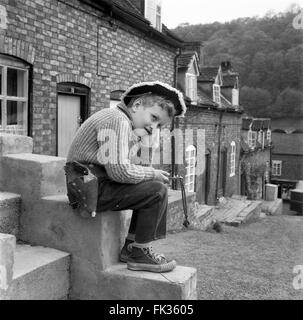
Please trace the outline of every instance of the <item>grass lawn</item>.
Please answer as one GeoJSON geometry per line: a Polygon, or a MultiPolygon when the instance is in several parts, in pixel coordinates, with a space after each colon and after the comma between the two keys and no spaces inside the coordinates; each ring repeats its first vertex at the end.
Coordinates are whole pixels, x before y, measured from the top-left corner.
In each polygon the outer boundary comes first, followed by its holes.
{"type": "Polygon", "coordinates": [[[295,265],[303,265],[303,216],[281,215],[283,216],[271,216],[253,221],[238,227],[223,226],[223,233],[216,233],[190,230],[167,235],[166,239],[155,242],[155,248],[169,257],[175,258],[179,265],[196,267],[198,279],[197,285],[198,299],[298,299],[303,300],[303,290],[294,290],[293,285],[294,276],[293,269],[295,265]]]}

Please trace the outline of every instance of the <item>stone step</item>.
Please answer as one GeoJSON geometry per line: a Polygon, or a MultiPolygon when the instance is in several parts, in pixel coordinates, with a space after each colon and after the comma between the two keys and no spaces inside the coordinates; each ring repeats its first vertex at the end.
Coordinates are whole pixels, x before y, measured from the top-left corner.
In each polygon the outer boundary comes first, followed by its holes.
{"type": "Polygon", "coordinates": [[[17,237],[18,233],[19,225],[19,219],[21,207],[21,195],[5,192],[0,192],[0,233],[11,234],[17,237]]]}
{"type": "Polygon", "coordinates": [[[236,200],[240,200],[244,201],[247,200],[247,196],[242,195],[238,195],[234,194],[231,198],[236,200]]]}
{"type": "Polygon", "coordinates": [[[241,224],[246,223],[252,219],[255,218],[260,217],[261,211],[261,207],[262,201],[251,201],[251,204],[249,205],[240,212],[239,213],[236,217],[233,217],[225,221],[225,224],[234,226],[238,226],[241,224]]]}
{"type": "Polygon", "coordinates": [[[14,255],[13,278],[7,290],[2,291],[2,300],[60,300],[68,298],[69,290],[69,278],[70,256],[69,254],[54,249],[42,247],[35,247],[28,245],[19,245],[17,244],[14,255]]]}
{"type": "Polygon", "coordinates": [[[204,231],[208,229],[214,222],[214,207],[212,206],[205,205],[195,202],[193,207],[189,215],[189,220],[192,226],[199,229],[204,231]]]}
{"type": "MultiPolygon", "coordinates": [[[[125,264],[121,264],[120,268],[108,269],[119,264],[119,254],[121,247],[121,229],[123,229],[123,220],[121,216],[124,212],[115,211],[97,212],[96,218],[83,218],[68,205],[67,196],[60,196],[51,196],[42,198],[40,202],[35,203],[32,207],[31,212],[24,213],[21,218],[20,239],[35,245],[41,245],[50,247],[70,253],[72,257],[71,264],[71,286],[70,293],[72,299],[109,299],[114,296],[121,297],[128,293],[131,298],[141,299],[145,296],[149,296],[146,292],[146,286],[150,281],[151,273],[145,273],[143,277],[140,272],[131,271],[131,275],[135,274],[140,279],[138,286],[143,291],[131,290],[130,285],[129,276],[125,276],[124,272],[128,272],[125,264]],[[115,290],[111,291],[113,286],[115,286],[115,290]],[[121,269],[125,269],[122,273],[121,269]]],[[[193,271],[188,271],[192,269],[181,269],[185,272],[184,277],[191,278],[193,271]]],[[[153,294],[154,297],[161,296],[161,291],[153,294]]],[[[180,299],[186,294],[180,289],[180,299]]],[[[177,296],[174,291],[170,297],[177,296]]],[[[154,285],[150,284],[151,288],[155,291],[154,285]]]]}
{"type": "Polygon", "coordinates": [[[261,207],[262,212],[266,213],[266,215],[281,215],[283,210],[283,200],[281,199],[277,199],[273,201],[263,201],[261,207]]]}
{"type": "Polygon", "coordinates": [[[33,202],[42,197],[50,195],[62,194],[66,194],[65,177],[63,168],[66,160],[65,158],[26,153],[20,154],[11,154],[3,156],[1,160],[0,173],[0,189],[10,192],[16,193],[21,195],[25,208],[33,202]]]}
{"type": "Polygon", "coordinates": [[[222,223],[224,223],[228,225],[237,226],[248,221],[254,217],[260,216],[261,210],[261,205],[262,201],[258,201],[246,200],[244,197],[242,201],[236,198],[238,197],[227,198],[227,202],[224,207],[216,208],[214,213],[215,219],[222,223]]]}
{"type": "Polygon", "coordinates": [[[119,261],[121,220],[121,212],[115,211],[98,212],[95,218],[83,218],[74,210],[69,206],[67,196],[62,195],[52,196],[42,198],[40,202],[36,202],[32,207],[30,212],[23,212],[20,221],[20,240],[36,245],[41,245],[68,252],[81,258],[89,260],[96,264],[103,270],[119,261]]]}
{"type": "Polygon", "coordinates": [[[25,136],[21,135],[8,134],[4,133],[0,133],[0,157],[7,154],[28,153],[32,153],[33,147],[33,139],[30,137],[25,136]]]}
{"type": "Polygon", "coordinates": [[[93,299],[96,300],[197,300],[196,286],[197,278],[196,269],[187,267],[177,266],[173,271],[165,273],[158,273],[128,270],[125,264],[120,263],[113,266],[102,272],[94,265],[84,264],[77,264],[78,270],[71,270],[74,275],[79,272],[85,276],[81,280],[74,283],[74,292],[77,293],[75,298],[83,300],[93,299]],[[90,274],[95,274],[94,281],[91,281],[90,274]],[[81,269],[87,271],[82,273],[81,269]]]}

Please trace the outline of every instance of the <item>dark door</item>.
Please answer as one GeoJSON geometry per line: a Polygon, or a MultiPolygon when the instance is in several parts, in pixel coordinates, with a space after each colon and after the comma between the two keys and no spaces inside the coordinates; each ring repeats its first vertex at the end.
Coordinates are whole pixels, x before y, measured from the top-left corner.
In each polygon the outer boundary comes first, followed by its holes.
{"type": "Polygon", "coordinates": [[[227,150],[225,149],[224,148],[221,152],[220,170],[220,189],[219,194],[223,196],[225,196],[226,190],[226,182],[227,164],[227,150]]]}
{"type": "Polygon", "coordinates": [[[211,154],[209,153],[205,155],[205,191],[204,200],[206,205],[208,201],[208,197],[210,189],[210,178],[211,160],[211,154]]]}

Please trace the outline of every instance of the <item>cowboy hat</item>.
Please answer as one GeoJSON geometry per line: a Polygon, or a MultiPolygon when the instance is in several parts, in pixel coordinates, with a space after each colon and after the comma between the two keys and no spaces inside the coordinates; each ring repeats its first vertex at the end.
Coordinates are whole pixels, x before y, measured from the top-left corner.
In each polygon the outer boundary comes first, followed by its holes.
{"type": "Polygon", "coordinates": [[[186,111],[186,106],[184,100],[183,95],[180,91],[165,83],[158,81],[152,81],[150,82],[143,82],[137,83],[133,85],[126,90],[121,97],[121,101],[126,105],[128,105],[132,98],[142,95],[146,93],[152,93],[164,96],[168,99],[172,101],[175,107],[176,111],[176,116],[183,117],[186,111]]]}

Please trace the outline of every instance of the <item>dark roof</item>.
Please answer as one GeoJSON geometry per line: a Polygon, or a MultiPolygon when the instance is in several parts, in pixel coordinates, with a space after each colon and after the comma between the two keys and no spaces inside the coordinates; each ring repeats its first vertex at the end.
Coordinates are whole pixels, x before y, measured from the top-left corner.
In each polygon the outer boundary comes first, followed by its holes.
{"type": "Polygon", "coordinates": [[[205,105],[212,106],[217,106],[217,104],[213,102],[213,101],[206,93],[199,89],[199,85],[198,88],[197,93],[198,99],[198,103],[205,105]]]}
{"type": "Polygon", "coordinates": [[[274,148],[273,151],[274,154],[280,153],[289,154],[298,154],[303,155],[303,143],[302,145],[303,134],[289,134],[273,132],[272,135],[272,140],[274,148]]]}
{"type": "Polygon", "coordinates": [[[187,53],[181,54],[178,58],[178,67],[179,69],[183,68],[187,68],[189,67],[192,60],[195,54],[194,52],[189,52],[187,53]]]}
{"type": "Polygon", "coordinates": [[[238,75],[236,74],[232,74],[234,75],[223,75],[223,85],[221,86],[226,87],[234,87],[237,83],[237,79],[238,75]]]}
{"type": "Polygon", "coordinates": [[[257,119],[251,118],[243,118],[242,121],[242,130],[249,130],[251,125],[251,129],[254,131],[265,130],[270,129],[271,120],[269,119],[255,118],[257,119]],[[250,124],[252,123],[252,125],[250,124]]]}
{"type": "Polygon", "coordinates": [[[113,18],[118,19],[124,23],[137,29],[144,32],[149,37],[171,46],[175,48],[181,48],[183,41],[178,38],[164,28],[165,32],[161,32],[152,27],[150,23],[135,5],[131,4],[131,0],[79,0],[82,2],[98,10],[104,11],[104,8],[113,18]]]}
{"type": "Polygon", "coordinates": [[[215,79],[218,73],[219,67],[203,67],[201,68],[200,69],[200,76],[198,77],[198,81],[206,81],[211,82],[215,81],[215,79]]]}
{"type": "Polygon", "coordinates": [[[262,120],[256,119],[254,119],[252,123],[251,129],[254,131],[258,131],[262,129],[262,120]]]}
{"type": "Polygon", "coordinates": [[[131,12],[136,15],[140,15],[140,16],[144,17],[138,8],[133,4],[131,0],[112,0],[115,4],[131,12]]]}

